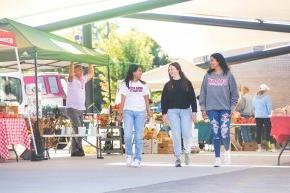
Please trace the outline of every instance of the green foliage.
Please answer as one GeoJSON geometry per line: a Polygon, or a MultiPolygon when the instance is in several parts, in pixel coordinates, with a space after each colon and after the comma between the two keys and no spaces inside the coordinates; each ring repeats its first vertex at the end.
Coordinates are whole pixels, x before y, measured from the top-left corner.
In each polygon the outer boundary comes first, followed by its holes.
{"type": "Polygon", "coordinates": [[[118,80],[123,80],[126,75],[129,64],[136,64],[141,65],[144,71],[169,63],[169,57],[163,53],[161,47],[151,38],[145,34],[140,32],[135,29],[131,29],[128,33],[124,34],[120,34],[118,31],[119,26],[115,23],[104,23],[97,26],[94,26],[97,38],[96,46],[104,51],[109,54],[110,58],[110,70],[111,80],[112,96],[114,100],[117,89],[118,80]]]}
{"type": "Polygon", "coordinates": [[[151,98],[154,103],[161,101],[161,99],[162,91],[155,91],[157,92],[152,92],[151,94],[151,98]]]}
{"type": "MultiPolygon", "coordinates": [[[[93,47],[102,50],[108,54],[110,58],[110,63],[109,65],[110,69],[111,85],[112,101],[114,101],[117,89],[118,80],[124,80],[128,67],[131,64],[136,64],[141,65],[144,71],[166,64],[170,62],[169,57],[162,50],[159,44],[145,34],[136,29],[132,29],[126,33],[120,33],[118,24],[113,22],[106,22],[102,23],[93,24],[93,47]]],[[[107,67],[100,67],[96,68],[95,67],[96,75],[94,82],[95,98],[95,103],[99,110],[101,106],[108,106],[109,100],[108,72],[107,67]]],[[[80,43],[82,39],[81,32],[81,27],[75,27],[65,36],[69,39],[80,43]],[[78,36],[77,40],[74,38],[78,36]]],[[[57,70],[61,73],[67,73],[67,68],[57,70]]]]}

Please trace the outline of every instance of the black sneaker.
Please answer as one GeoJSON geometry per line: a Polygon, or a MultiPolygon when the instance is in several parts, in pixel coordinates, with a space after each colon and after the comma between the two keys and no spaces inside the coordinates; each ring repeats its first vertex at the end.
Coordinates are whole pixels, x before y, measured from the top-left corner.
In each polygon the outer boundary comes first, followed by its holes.
{"type": "Polygon", "coordinates": [[[181,164],[181,160],[180,159],[176,159],[175,163],[175,167],[182,167],[181,164]]]}
{"type": "Polygon", "coordinates": [[[71,156],[72,157],[82,157],[86,155],[82,152],[77,151],[77,152],[72,153],[71,156]]]}

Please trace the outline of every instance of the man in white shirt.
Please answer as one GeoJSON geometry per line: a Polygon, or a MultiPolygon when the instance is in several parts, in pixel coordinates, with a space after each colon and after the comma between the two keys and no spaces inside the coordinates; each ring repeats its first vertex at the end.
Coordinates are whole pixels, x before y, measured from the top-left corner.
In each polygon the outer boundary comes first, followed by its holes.
{"type": "MultiPolygon", "coordinates": [[[[92,65],[89,65],[88,71],[88,75],[83,75],[83,66],[79,65],[74,66],[73,62],[69,67],[69,72],[67,92],[67,99],[66,103],[67,111],[68,115],[70,118],[74,133],[78,135],[78,127],[82,126],[83,122],[83,113],[85,109],[86,111],[85,103],[86,95],[85,88],[85,84],[93,78],[94,74],[94,69],[92,65]]],[[[85,156],[84,151],[82,147],[82,138],[80,137],[76,137],[72,139],[72,143],[71,156],[85,156]]]]}

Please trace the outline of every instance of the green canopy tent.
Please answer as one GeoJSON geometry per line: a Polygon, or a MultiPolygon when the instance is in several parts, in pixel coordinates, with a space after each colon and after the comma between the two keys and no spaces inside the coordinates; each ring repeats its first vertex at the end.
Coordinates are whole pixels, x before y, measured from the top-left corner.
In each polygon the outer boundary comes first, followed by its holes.
{"type": "MultiPolygon", "coordinates": [[[[66,39],[48,32],[41,31],[26,25],[7,19],[2,19],[0,22],[0,29],[8,31],[13,33],[16,35],[16,39],[19,56],[21,63],[21,68],[24,70],[29,69],[34,67],[34,59],[37,59],[37,67],[40,69],[54,69],[58,67],[63,67],[68,65],[71,61],[75,62],[92,64],[99,65],[107,65],[108,61],[108,56],[100,51],[98,51],[86,48],[78,44],[66,39]]],[[[0,56],[0,69],[2,68],[10,69],[17,68],[17,65],[15,61],[15,53],[8,49],[1,49],[0,56]]]]}
{"type": "MultiPolygon", "coordinates": [[[[16,42],[16,55],[14,50],[9,47],[0,47],[0,73],[11,71],[29,70],[34,69],[35,75],[35,80],[37,80],[38,74],[37,76],[38,69],[44,70],[45,69],[52,69],[61,68],[67,66],[72,62],[92,64],[99,66],[108,64],[109,57],[105,54],[101,52],[86,48],[78,44],[53,34],[39,30],[17,22],[7,19],[2,19],[0,22],[0,31],[12,32],[15,36],[16,42]]],[[[39,117],[38,102],[36,102],[36,127],[38,128],[39,117]]],[[[36,89],[36,101],[38,101],[38,89],[36,89]]],[[[35,81],[36,88],[38,88],[38,81],[35,81]]]]}

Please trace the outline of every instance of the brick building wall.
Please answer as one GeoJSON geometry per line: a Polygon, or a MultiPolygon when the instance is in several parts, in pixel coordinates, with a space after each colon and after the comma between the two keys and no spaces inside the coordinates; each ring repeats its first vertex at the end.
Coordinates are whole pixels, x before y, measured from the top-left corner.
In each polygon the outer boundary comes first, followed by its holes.
{"type": "Polygon", "coordinates": [[[231,66],[231,69],[237,80],[238,84],[248,86],[250,89],[252,94],[254,94],[258,91],[259,85],[263,83],[267,84],[270,88],[269,96],[271,96],[273,104],[273,108],[284,107],[282,106],[290,105],[290,54],[286,55],[280,56],[244,63],[239,64],[231,66]]]}

